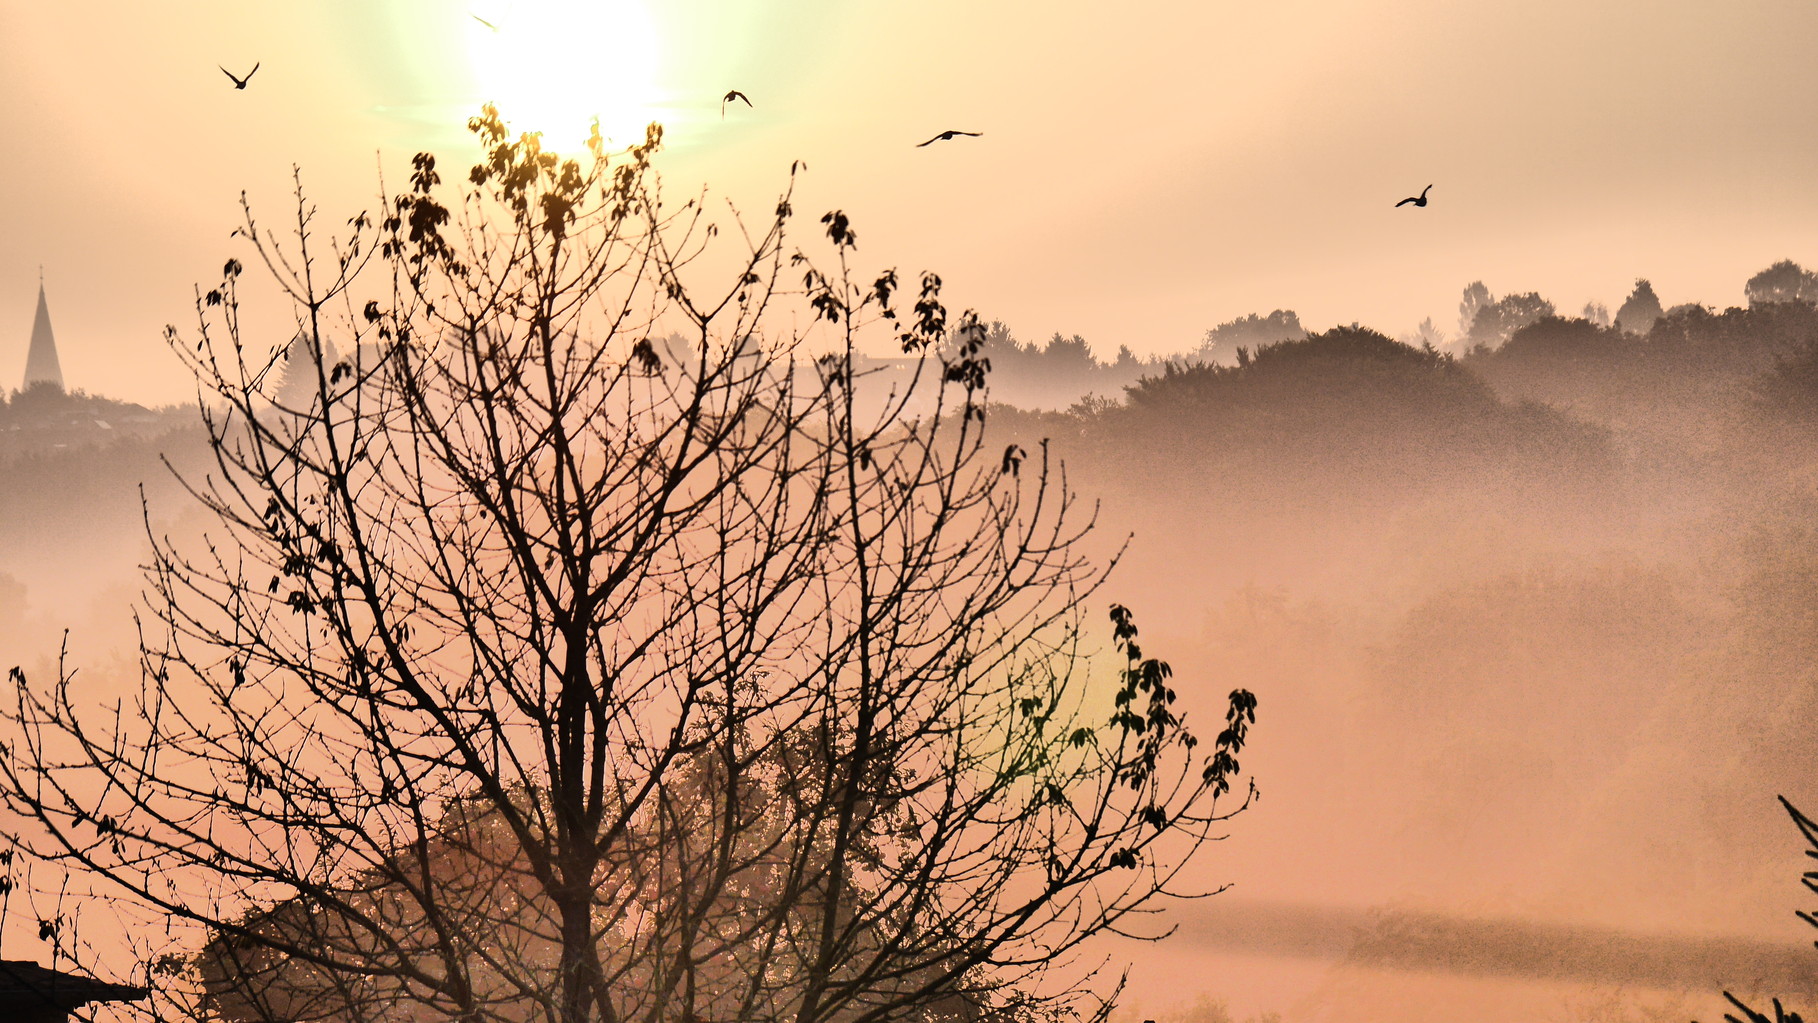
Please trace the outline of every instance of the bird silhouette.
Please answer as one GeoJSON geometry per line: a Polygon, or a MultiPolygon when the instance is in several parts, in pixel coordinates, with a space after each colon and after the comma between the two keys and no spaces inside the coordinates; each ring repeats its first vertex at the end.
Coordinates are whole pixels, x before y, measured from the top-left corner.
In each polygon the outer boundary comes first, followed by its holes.
{"type": "Polygon", "coordinates": [[[727,104],[736,99],[745,102],[748,107],[753,106],[748,97],[740,91],[736,90],[729,90],[722,99],[722,118],[724,118],[727,104]]]}
{"type": "Polygon", "coordinates": [[[925,142],[916,145],[917,149],[918,148],[927,146],[937,141],[950,140],[960,135],[977,137],[984,133],[953,130],[948,130],[942,132],[925,142]]]}
{"type": "Polygon", "coordinates": [[[1424,207],[1428,204],[1427,193],[1433,187],[1430,183],[1421,193],[1418,197],[1409,197],[1395,204],[1397,208],[1407,204],[1412,203],[1418,207],[1424,207]]]}
{"type": "Polygon", "coordinates": [[[244,78],[235,76],[233,73],[228,71],[223,67],[220,69],[234,82],[235,90],[244,90],[250,80],[259,68],[260,64],[256,62],[254,67],[244,78]]]}

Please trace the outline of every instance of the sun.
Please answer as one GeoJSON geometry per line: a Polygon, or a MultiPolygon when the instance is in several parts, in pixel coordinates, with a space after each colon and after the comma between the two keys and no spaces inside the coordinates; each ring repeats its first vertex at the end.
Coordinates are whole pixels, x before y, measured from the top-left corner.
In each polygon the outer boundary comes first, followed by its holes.
{"type": "Polygon", "coordinates": [[[544,147],[564,153],[582,149],[596,117],[610,150],[644,141],[646,124],[659,119],[659,34],[647,8],[640,0],[494,0],[474,4],[469,22],[468,51],[477,83],[486,100],[493,102],[516,132],[542,132],[544,147]]]}

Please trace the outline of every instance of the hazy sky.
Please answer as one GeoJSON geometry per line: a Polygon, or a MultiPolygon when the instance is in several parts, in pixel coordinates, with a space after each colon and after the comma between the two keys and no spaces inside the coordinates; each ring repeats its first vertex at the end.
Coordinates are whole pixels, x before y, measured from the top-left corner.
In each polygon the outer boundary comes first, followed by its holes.
{"type": "Polygon", "coordinates": [[[1314,330],[1357,320],[1394,335],[1429,315],[1452,334],[1462,286],[1481,277],[1495,294],[1536,289],[1572,314],[1593,298],[1616,307],[1638,275],[1650,277],[1664,303],[1740,304],[1746,277],[1779,258],[1818,260],[1816,5],[1806,0],[1399,0],[982,3],[977,0],[470,0],[250,0],[164,4],[3,0],[0,66],[6,156],[0,168],[0,386],[18,386],[42,263],[66,379],[72,387],[150,402],[184,397],[188,385],[158,340],[163,323],[192,324],[194,283],[215,281],[225,256],[247,254],[230,236],[242,188],[268,224],[287,216],[293,163],[331,226],[372,205],[380,170],[401,184],[414,151],[432,149],[457,176],[475,154],[460,124],[486,99],[498,99],[517,128],[580,131],[593,108],[622,142],[653,116],[669,129],[663,168],[672,195],[690,196],[702,181],[757,215],[767,211],[797,157],[809,165],[796,205],[805,222],[836,206],[852,216],[866,260],[944,275],[954,301],[1008,322],[1023,339],[1082,333],[1100,353],[1185,351],[1218,321],[1287,306],[1314,330]],[[948,127],[986,133],[918,149],[915,144],[948,127]],[[755,102],[720,115],[719,96],[735,87],[755,102]],[[241,73],[261,63],[248,89],[237,92],[216,65],[241,73]],[[1392,208],[1431,181],[1431,206],[1392,208]]]}

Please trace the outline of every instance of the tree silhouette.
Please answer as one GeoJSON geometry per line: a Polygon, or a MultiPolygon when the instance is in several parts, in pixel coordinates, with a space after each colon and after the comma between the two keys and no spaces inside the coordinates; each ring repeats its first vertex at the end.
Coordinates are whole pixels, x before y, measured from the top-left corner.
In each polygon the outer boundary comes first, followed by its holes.
{"type": "Polygon", "coordinates": [[[1444,345],[1446,338],[1429,315],[1420,323],[1411,334],[1402,336],[1397,339],[1411,347],[1429,347],[1437,350],[1444,345]]]}
{"type": "Polygon", "coordinates": [[[1026,409],[1069,407],[1091,393],[1113,393],[1139,379],[1145,370],[1156,367],[1158,361],[1139,358],[1125,346],[1121,346],[1115,359],[1107,364],[1094,355],[1086,339],[1078,335],[1069,337],[1056,332],[1045,346],[1016,339],[1006,324],[993,321],[986,329],[979,355],[989,365],[993,380],[993,400],[1026,409]]]}
{"type": "Polygon", "coordinates": [[[1107,681],[1088,686],[1088,607],[1105,575],[1078,547],[1091,526],[1041,446],[1016,459],[986,441],[983,326],[942,307],[939,277],[924,274],[909,306],[894,270],[861,280],[849,218],[829,212],[820,262],[788,245],[789,192],[764,229],[721,233],[697,201],[664,207],[649,166],[661,129],[627,152],[561,160],[487,109],[470,123],[484,151],[458,191],[443,186],[433,156],[417,155],[408,191],[326,239],[300,190],[292,239],[282,243],[248,215],[242,234],[294,301],[301,337],[270,355],[242,325],[240,260],[198,301],[199,337],[167,336],[198,381],[214,465],[185,482],[212,524],[198,542],[153,535],[141,648],[142,686],[132,706],[98,710],[70,673],[13,689],[0,798],[35,825],[34,853],[103,876],[150,913],[200,928],[188,1009],[251,1019],[596,1021],[1018,1019],[1080,1003],[1090,995],[1065,965],[1083,942],[1172,893],[1179,868],[1249,800],[1237,774],[1255,700],[1239,689],[1205,750],[1187,728],[1166,663],[1143,655],[1129,610],[1109,609],[1118,662],[1107,681]],[[916,361],[909,382],[866,396],[854,351],[867,333],[883,333],[916,361]],[[746,239],[718,287],[700,258],[713,238],[746,239]]]}
{"type": "Polygon", "coordinates": [[[1664,310],[1649,281],[1644,278],[1638,278],[1633,291],[1618,310],[1615,317],[1616,326],[1624,332],[1646,334],[1664,314],[1664,310]]]}
{"type": "Polygon", "coordinates": [[[1199,360],[1211,363],[1228,364],[1235,359],[1237,350],[1243,348],[1254,351],[1265,345],[1304,338],[1307,334],[1294,311],[1277,309],[1265,317],[1254,313],[1225,322],[1207,331],[1195,356],[1199,360]]]}
{"type": "Polygon", "coordinates": [[[1458,331],[1459,337],[1468,337],[1474,325],[1478,311],[1482,308],[1491,304],[1495,299],[1482,281],[1475,281],[1465,287],[1459,309],[1460,317],[1458,331]]]}
{"type": "Polygon", "coordinates": [[[1751,306],[1796,301],[1818,304],[1818,275],[1806,270],[1797,263],[1790,260],[1780,260],[1755,275],[1745,283],[1745,294],[1751,306]]]}
{"type": "Polygon", "coordinates": [[[1493,348],[1502,344],[1516,331],[1529,324],[1554,314],[1554,305],[1535,292],[1521,294],[1510,294],[1501,299],[1477,307],[1466,339],[1474,346],[1481,345],[1493,348]]]}

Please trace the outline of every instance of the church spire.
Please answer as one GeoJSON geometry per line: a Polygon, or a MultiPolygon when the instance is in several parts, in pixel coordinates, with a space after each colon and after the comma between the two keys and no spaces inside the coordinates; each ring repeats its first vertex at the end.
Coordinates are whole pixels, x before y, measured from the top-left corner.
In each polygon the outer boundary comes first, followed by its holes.
{"type": "Polygon", "coordinates": [[[64,389],[64,383],[51,326],[41,272],[40,287],[22,388],[28,389],[38,383],[51,383],[60,391],[64,389]]]}

